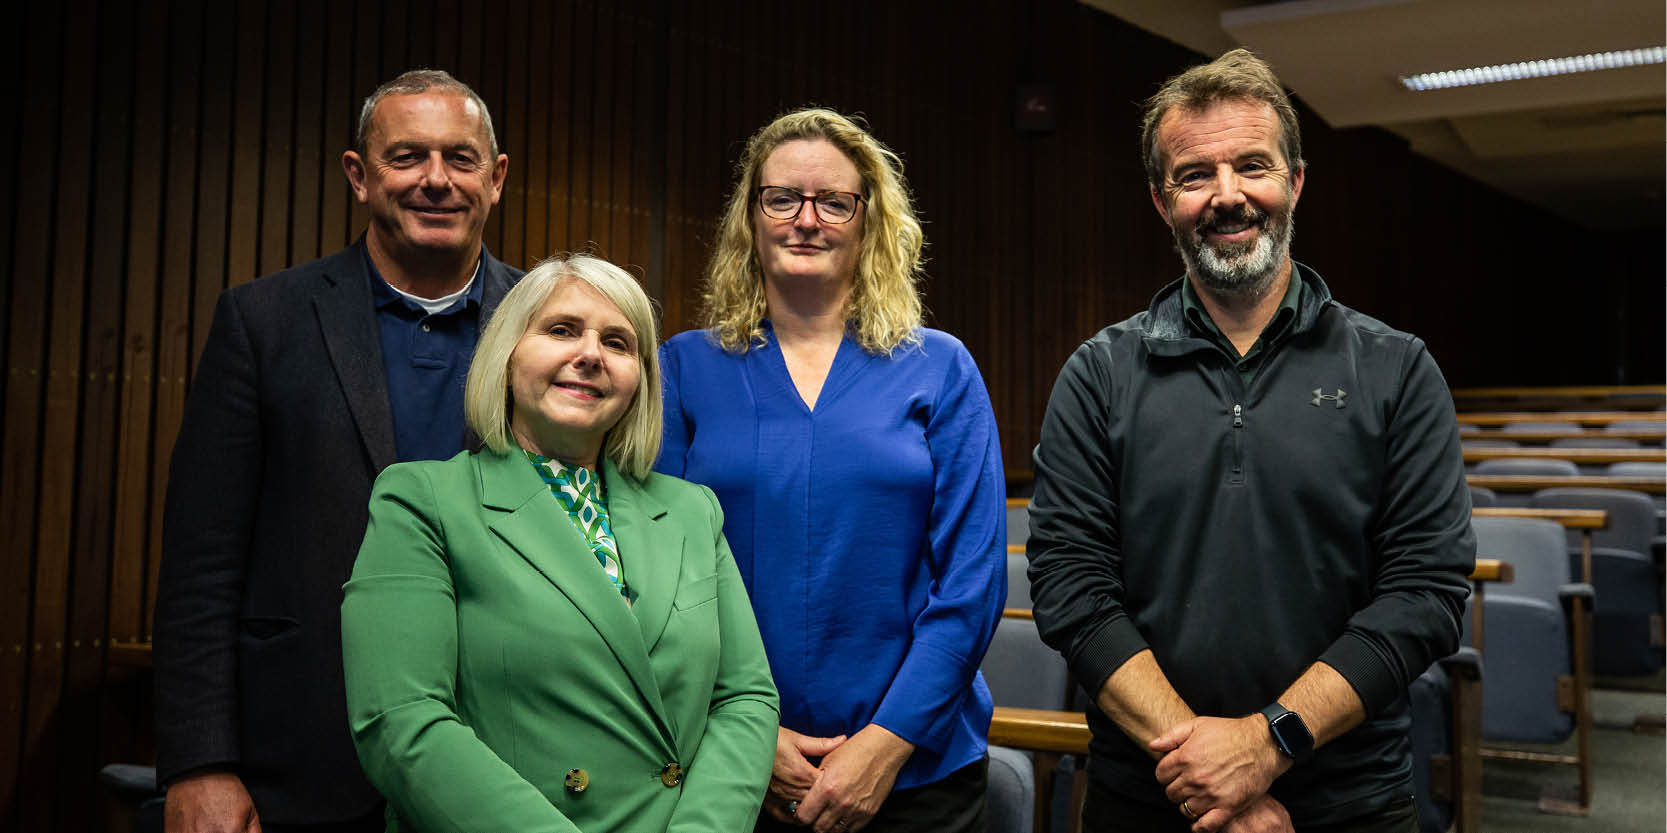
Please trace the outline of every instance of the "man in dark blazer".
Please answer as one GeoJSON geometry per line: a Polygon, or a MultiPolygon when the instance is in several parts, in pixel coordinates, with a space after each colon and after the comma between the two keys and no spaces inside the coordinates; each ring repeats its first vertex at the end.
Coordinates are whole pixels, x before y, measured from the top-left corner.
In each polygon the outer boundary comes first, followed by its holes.
{"type": "Polygon", "coordinates": [[[355,147],[341,157],[348,181],[371,218],[362,238],[343,252],[227,290],[220,296],[173,454],[166,505],[155,636],[158,781],[167,787],[166,826],[169,833],[208,831],[380,830],[382,800],[361,773],[348,730],[341,659],[340,602],[367,521],[367,502],[376,474],[395,461],[449,458],[467,444],[461,391],[476,339],[500,298],[522,274],[484,251],[481,233],[509,170],[484,103],[471,89],[442,71],[414,71],[386,83],[363,103],[355,147]]]}

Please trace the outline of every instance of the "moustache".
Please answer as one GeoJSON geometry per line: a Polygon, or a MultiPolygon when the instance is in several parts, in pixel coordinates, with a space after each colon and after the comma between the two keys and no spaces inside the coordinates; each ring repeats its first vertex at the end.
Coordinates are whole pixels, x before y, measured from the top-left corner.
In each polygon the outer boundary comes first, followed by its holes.
{"type": "Polygon", "coordinates": [[[1219,232],[1223,226],[1252,225],[1259,225],[1265,222],[1269,217],[1268,213],[1246,204],[1235,209],[1216,211],[1204,217],[1197,227],[1199,233],[1219,232]]]}

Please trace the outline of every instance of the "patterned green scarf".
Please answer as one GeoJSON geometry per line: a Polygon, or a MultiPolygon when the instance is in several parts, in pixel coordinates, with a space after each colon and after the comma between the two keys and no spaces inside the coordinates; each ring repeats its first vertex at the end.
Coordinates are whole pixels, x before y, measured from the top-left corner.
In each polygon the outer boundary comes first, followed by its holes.
{"type": "Polygon", "coordinates": [[[569,467],[559,461],[528,451],[524,451],[538,475],[549,487],[558,504],[565,509],[570,520],[584,537],[608,578],[629,605],[634,598],[624,580],[619,562],[619,554],[611,528],[605,491],[599,479],[584,467],[569,467]]]}

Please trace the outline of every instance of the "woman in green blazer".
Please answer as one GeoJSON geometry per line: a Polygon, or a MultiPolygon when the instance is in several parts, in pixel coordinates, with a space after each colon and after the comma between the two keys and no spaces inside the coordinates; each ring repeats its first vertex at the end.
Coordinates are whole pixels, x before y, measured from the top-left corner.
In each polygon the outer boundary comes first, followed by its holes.
{"type": "Polygon", "coordinates": [[[709,489],[649,471],[659,446],[661,392],[651,305],[633,278],[603,260],[579,255],[545,261],[505,297],[478,344],[465,392],[468,420],[487,448],[443,461],[391,465],[375,483],[368,527],[343,603],[343,640],[351,730],[366,774],[389,800],[389,831],[586,831],[728,831],[749,829],[756,818],[774,755],[779,705],[751,608],[722,531],[722,511],[709,489]]]}

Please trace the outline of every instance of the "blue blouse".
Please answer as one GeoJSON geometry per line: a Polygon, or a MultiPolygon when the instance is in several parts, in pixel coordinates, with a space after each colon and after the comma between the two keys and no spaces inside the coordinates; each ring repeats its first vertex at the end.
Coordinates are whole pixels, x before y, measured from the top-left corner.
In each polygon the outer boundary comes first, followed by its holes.
{"type": "Polygon", "coordinates": [[[869,354],[847,335],[836,356],[813,411],[805,406],[793,383],[768,322],[765,343],[741,354],[724,351],[703,331],[683,332],[661,347],[665,392],[665,435],[657,470],[709,486],[725,511],[724,531],[750,595],[781,699],[781,725],[812,736],[848,735],[874,722],[917,746],[894,785],[900,789],[930,783],[984,756],[992,702],[979,670],[1005,600],[1005,487],[997,427],[982,378],[965,346],[947,333],[923,328],[921,344],[900,347],[889,356],[869,354]]]}

